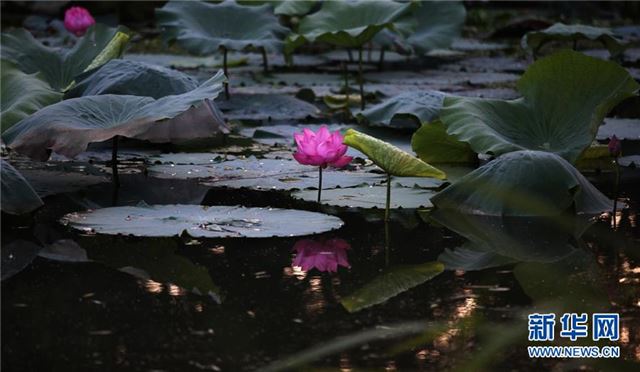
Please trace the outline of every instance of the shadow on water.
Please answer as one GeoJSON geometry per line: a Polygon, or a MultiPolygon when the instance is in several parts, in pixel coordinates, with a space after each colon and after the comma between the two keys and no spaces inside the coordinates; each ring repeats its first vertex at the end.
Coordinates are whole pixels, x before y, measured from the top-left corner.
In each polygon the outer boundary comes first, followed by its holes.
{"type": "MultiPolygon", "coordinates": [[[[500,369],[573,368],[589,363],[595,368],[622,368],[639,359],[640,261],[635,205],[625,211],[615,232],[605,220],[584,218],[548,219],[479,217],[410,211],[394,217],[389,227],[389,249],[385,249],[385,226],[378,217],[347,210],[336,211],[346,224],[340,230],[304,238],[238,239],[148,238],[76,234],[54,222],[65,213],[91,207],[112,205],[110,184],[101,184],[79,192],[47,198],[47,206],[36,214],[34,221],[20,222],[3,220],[3,244],[21,238],[43,247],[62,239],[74,239],[86,252],[89,262],[64,262],[37,257],[37,247],[25,269],[2,282],[3,366],[7,370],[131,369],[136,370],[238,370],[324,368],[393,368],[413,370],[459,369],[463,370],[500,369]],[[526,354],[526,314],[536,311],[563,312],[620,312],[622,359],[603,366],[583,359],[576,362],[546,360],[531,361],[526,354]],[[370,299],[371,288],[383,297],[370,299]]],[[[202,203],[208,205],[234,204],[315,209],[315,204],[292,200],[286,193],[205,188],[189,182],[153,180],[140,175],[121,175],[119,205],[134,205],[141,200],[151,203],[202,203]]]]}

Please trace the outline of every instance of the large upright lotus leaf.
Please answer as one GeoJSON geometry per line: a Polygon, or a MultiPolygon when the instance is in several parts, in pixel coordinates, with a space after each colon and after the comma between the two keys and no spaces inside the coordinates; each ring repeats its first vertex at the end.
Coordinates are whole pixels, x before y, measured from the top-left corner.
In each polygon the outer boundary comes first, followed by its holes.
{"type": "Polygon", "coordinates": [[[35,210],[44,204],[28,182],[11,164],[4,160],[0,160],[1,191],[2,197],[1,207],[3,212],[17,215],[26,213],[35,210]]]}
{"type": "Polygon", "coordinates": [[[144,96],[151,97],[157,99],[165,96],[185,93],[198,87],[197,80],[179,71],[159,66],[128,60],[111,60],[97,69],[85,72],[77,77],[75,86],[65,94],[65,99],[83,96],[110,94],[144,96]]]}
{"type": "Polygon", "coordinates": [[[429,262],[424,264],[412,265],[403,265],[390,268],[360,289],[349,295],[344,297],[341,301],[342,305],[350,312],[355,312],[374,305],[382,303],[395,296],[421,284],[422,284],[443,272],[444,268],[444,264],[437,262],[429,262]]]}
{"type": "Polygon", "coordinates": [[[51,151],[71,158],[86,150],[89,143],[106,141],[117,135],[160,143],[208,137],[226,129],[219,112],[211,101],[221,92],[224,76],[221,71],[192,91],[179,95],[166,96],[157,100],[150,97],[123,95],[110,95],[86,96],[67,100],[44,108],[13,126],[3,134],[3,138],[10,148],[36,159],[47,160],[51,151]],[[189,108],[200,105],[193,109],[189,108]]]}
{"type": "Polygon", "coordinates": [[[517,151],[503,155],[459,179],[457,182],[435,195],[431,200],[437,208],[455,210],[463,213],[500,216],[541,216],[558,215],[570,210],[578,214],[598,214],[611,208],[614,203],[598,190],[568,162],[556,154],[540,151],[517,151]]]}
{"type": "Polygon", "coordinates": [[[418,54],[423,54],[434,49],[444,49],[449,47],[455,38],[459,37],[466,18],[466,13],[464,5],[461,1],[420,1],[410,15],[405,16],[401,22],[410,24],[410,26],[399,26],[403,29],[410,29],[411,32],[405,33],[406,41],[414,50],[418,54]]]}
{"type": "Polygon", "coordinates": [[[231,50],[242,50],[249,47],[258,48],[263,48],[270,51],[279,51],[282,46],[281,37],[287,29],[279,25],[277,17],[273,14],[269,5],[255,6],[245,6],[239,5],[232,1],[227,0],[216,4],[197,1],[170,1],[163,7],[156,10],[158,24],[164,29],[164,38],[168,40],[175,40],[185,49],[193,54],[204,55],[215,53],[222,47],[231,50]]]}
{"type": "Polygon", "coordinates": [[[278,15],[297,16],[301,16],[309,13],[318,2],[315,0],[278,0],[274,7],[274,14],[278,15]]]}
{"type": "Polygon", "coordinates": [[[402,93],[358,113],[358,118],[365,118],[370,125],[379,126],[387,126],[397,128],[403,128],[418,129],[423,122],[430,122],[437,118],[443,103],[445,94],[439,91],[423,90],[402,93]]]}
{"type": "Polygon", "coordinates": [[[312,42],[324,42],[339,46],[357,48],[369,41],[382,29],[392,27],[395,20],[411,7],[411,3],[404,4],[392,1],[371,1],[358,0],[354,1],[325,1],[319,11],[302,19],[299,25],[298,31],[299,35],[293,38],[292,43],[296,44],[300,39],[312,42]]]}
{"type": "Polygon", "coordinates": [[[1,87],[0,100],[1,111],[0,116],[1,130],[3,132],[17,122],[23,119],[41,108],[57,102],[63,98],[61,94],[51,89],[47,83],[38,78],[37,74],[28,74],[20,71],[13,63],[2,59],[0,69],[0,83],[1,87]]]}
{"type": "Polygon", "coordinates": [[[612,56],[616,56],[623,52],[626,46],[622,40],[616,37],[614,33],[609,29],[584,25],[568,25],[561,23],[557,23],[543,30],[529,32],[522,37],[521,44],[522,48],[537,51],[545,44],[552,41],[575,42],[579,40],[588,40],[601,42],[609,51],[612,56]]]}
{"type": "Polygon", "coordinates": [[[244,237],[249,238],[283,237],[302,236],[320,233],[340,228],[344,224],[339,218],[319,213],[296,210],[269,208],[247,208],[239,206],[164,205],[151,205],[153,206],[121,207],[114,207],[69,214],[63,217],[62,222],[72,228],[86,232],[111,235],[119,234],[146,237],[162,237],[179,236],[186,232],[190,236],[200,238],[244,237]]]}
{"type": "Polygon", "coordinates": [[[391,175],[398,176],[421,177],[429,177],[441,179],[446,179],[445,173],[404,151],[388,143],[350,128],[346,133],[344,139],[344,144],[352,147],[360,151],[370,158],[375,164],[391,175]]]}
{"type": "Polygon", "coordinates": [[[90,27],[83,37],[79,38],[72,49],[58,48],[53,48],[45,46],[38,41],[27,31],[23,29],[2,33],[2,58],[12,61],[23,71],[30,74],[39,72],[42,78],[49,83],[54,90],[63,91],[73,83],[75,76],[85,71],[98,67],[113,58],[119,58],[129,40],[129,35],[121,28],[112,28],[99,24],[90,27]]]}
{"type": "Polygon", "coordinates": [[[594,58],[572,51],[563,51],[537,61],[529,67],[517,84],[517,89],[524,97],[512,101],[447,96],[439,116],[447,128],[447,132],[461,141],[468,142],[476,153],[498,154],[527,149],[554,152],[571,162],[575,162],[584,149],[591,144],[604,117],[616,104],[638,92],[639,86],[625,69],[614,63],[594,58]]]}
{"type": "Polygon", "coordinates": [[[446,270],[456,270],[475,271],[508,265],[518,262],[517,260],[497,254],[489,250],[483,250],[477,249],[473,243],[468,242],[454,249],[445,248],[445,251],[438,256],[438,262],[444,263],[446,270]]]}
{"type": "Polygon", "coordinates": [[[477,155],[471,148],[468,143],[459,141],[454,137],[446,132],[446,129],[440,120],[425,123],[412,135],[412,148],[420,159],[430,163],[459,163],[468,164],[477,162],[477,155]]]}

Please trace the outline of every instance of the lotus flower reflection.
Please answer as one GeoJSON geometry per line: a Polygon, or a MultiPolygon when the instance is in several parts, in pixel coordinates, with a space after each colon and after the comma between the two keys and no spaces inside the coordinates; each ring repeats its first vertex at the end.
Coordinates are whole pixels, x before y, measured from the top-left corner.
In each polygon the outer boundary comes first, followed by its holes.
{"type": "Polygon", "coordinates": [[[88,10],[82,7],[75,6],[66,10],[64,20],[64,25],[67,30],[77,36],[81,36],[85,33],[88,28],[96,23],[94,19],[88,10]]]}
{"type": "Polygon", "coordinates": [[[345,167],[351,162],[352,157],[345,155],[348,148],[343,142],[343,137],[338,130],[332,133],[323,125],[316,133],[306,127],[302,133],[295,133],[294,137],[297,147],[297,151],[292,155],[300,164],[318,166],[319,170],[318,203],[320,200],[322,186],[322,170],[328,166],[339,168],[345,167]]]}
{"type": "Polygon", "coordinates": [[[323,272],[337,272],[338,266],[349,267],[346,250],[350,249],[350,245],[346,241],[337,238],[321,241],[316,241],[308,239],[304,239],[299,241],[295,244],[293,249],[296,251],[296,255],[291,266],[301,267],[303,271],[308,271],[314,268],[323,272]]]}

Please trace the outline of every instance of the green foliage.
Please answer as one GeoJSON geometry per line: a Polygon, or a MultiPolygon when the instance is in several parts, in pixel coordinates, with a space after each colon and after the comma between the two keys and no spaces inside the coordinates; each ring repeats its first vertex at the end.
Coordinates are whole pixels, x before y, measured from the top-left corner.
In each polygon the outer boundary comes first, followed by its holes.
{"type": "Polygon", "coordinates": [[[62,100],[62,94],[51,89],[47,83],[38,78],[38,74],[28,74],[21,71],[12,63],[3,59],[0,68],[0,75],[1,87],[0,102],[1,109],[0,118],[2,133],[13,125],[41,108],[62,100]]]}
{"type": "Polygon", "coordinates": [[[64,95],[66,99],[83,96],[109,94],[145,96],[157,99],[165,96],[185,93],[197,88],[198,84],[195,79],[179,71],[145,63],[126,60],[112,60],[96,69],[85,72],[76,78],[76,85],[64,95]]]}
{"type": "Polygon", "coordinates": [[[437,120],[432,122],[423,124],[412,136],[412,148],[420,159],[430,163],[452,163],[475,164],[477,161],[477,155],[471,148],[468,143],[459,141],[453,136],[448,134],[444,126],[441,121],[437,120]]]}
{"type": "Polygon", "coordinates": [[[365,119],[370,125],[379,126],[385,126],[403,128],[407,127],[413,129],[419,128],[421,123],[433,121],[437,118],[443,103],[445,94],[441,92],[428,90],[422,90],[402,93],[369,108],[357,114],[359,119],[365,119]]]}
{"type": "Polygon", "coordinates": [[[354,1],[325,1],[319,11],[301,19],[298,30],[299,35],[295,35],[287,41],[293,46],[300,45],[305,41],[312,42],[324,42],[334,45],[344,47],[357,48],[369,41],[382,29],[393,27],[393,21],[409,9],[411,5],[390,1],[369,1],[358,0],[354,1]]]}
{"type": "Polygon", "coordinates": [[[417,177],[429,177],[441,179],[446,179],[445,173],[410,154],[388,143],[350,128],[346,133],[344,139],[344,143],[360,151],[370,158],[372,161],[390,175],[398,176],[417,177]]]}
{"type": "Polygon", "coordinates": [[[168,41],[177,41],[179,45],[191,53],[199,55],[208,55],[216,52],[221,48],[240,51],[249,48],[263,48],[270,51],[279,51],[282,47],[281,39],[285,36],[286,29],[278,24],[278,19],[273,13],[269,5],[253,6],[240,6],[233,1],[228,0],[221,3],[209,3],[197,1],[170,1],[161,8],[156,10],[156,16],[159,24],[163,29],[163,38],[168,41]]]}
{"type": "Polygon", "coordinates": [[[568,25],[561,23],[555,23],[555,24],[543,30],[535,31],[531,31],[524,35],[521,41],[522,48],[536,52],[546,44],[553,41],[574,42],[581,40],[600,41],[613,57],[623,53],[626,47],[622,40],[618,39],[610,29],[583,25],[568,25]]]}
{"type": "Polygon", "coordinates": [[[597,214],[610,209],[613,203],[597,189],[568,162],[556,154],[540,151],[517,151],[503,155],[470,173],[434,196],[431,200],[436,207],[465,213],[498,216],[548,216],[561,214],[569,210],[579,214],[597,214]]]}
{"type": "Polygon", "coordinates": [[[563,51],[540,60],[530,66],[518,82],[517,87],[523,98],[508,101],[504,100],[457,97],[446,96],[440,118],[447,129],[447,133],[464,142],[468,142],[475,152],[497,155],[520,150],[535,150],[555,153],[574,163],[583,151],[592,143],[605,116],[616,104],[637,93],[640,86],[625,69],[612,62],[604,61],[571,51],[563,51]]]}
{"type": "Polygon", "coordinates": [[[223,73],[218,74],[201,84],[198,88],[180,95],[166,96],[157,100],[150,97],[123,95],[110,95],[88,96],[66,100],[46,107],[19,122],[3,133],[3,139],[9,147],[32,158],[44,160],[48,159],[51,150],[66,157],[73,157],[86,150],[89,143],[105,141],[117,135],[163,143],[189,139],[209,137],[223,128],[224,124],[213,103],[205,100],[213,100],[222,89],[223,73]],[[195,105],[200,105],[192,110],[188,110],[195,105]],[[190,114],[182,115],[187,110],[190,114]]]}
{"type": "Polygon", "coordinates": [[[78,40],[73,48],[69,49],[48,47],[39,42],[27,31],[23,29],[2,33],[2,58],[13,62],[24,72],[29,74],[40,73],[40,77],[44,80],[55,90],[64,91],[72,85],[76,76],[85,71],[96,68],[110,60],[121,56],[130,37],[123,28],[110,28],[99,23],[89,28],[85,35],[78,40]]]}

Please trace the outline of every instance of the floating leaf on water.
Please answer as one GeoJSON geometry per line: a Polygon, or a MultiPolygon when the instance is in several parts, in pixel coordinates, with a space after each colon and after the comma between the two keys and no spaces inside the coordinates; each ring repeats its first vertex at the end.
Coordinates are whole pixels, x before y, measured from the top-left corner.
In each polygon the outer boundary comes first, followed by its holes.
{"type": "MultiPolygon", "coordinates": [[[[375,208],[384,210],[386,201],[386,186],[377,186],[365,186],[346,188],[340,188],[323,190],[321,196],[321,203],[328,205],[340,207],[370,209],[375,208]]],[[[390,208],[394,209],[401,208],[409,209],[422,208],[429,208],[433,206],[429,200],[435,194],[434,190],[426,189],[415,187],[404,187],[394,184],[394,180],[392,180],[391,201],[390,208]]],[[[293,193],[292,197],[312,202],[317,201],[317,191],[309,190],[298,191],[293,193]]]]}
{"type": "Polygon", "coordinates": [[[444,265],[439,262],[429,262],[424,264],[414,265],[404,265],[389,268],[379,276],[363,287],[348,296],[343,297],[341,303],[348,311],[352,313],[374,305],[382,303],[393,297],[410,289],[424,283],[438,275],[444,271],[444,265]]]}
{"type": "Polygon", "coordinates": [[[627,140],[636,141],[640,140],[640,119],[604,118],[604,124],[599,127],[596,137],[597,141],[607,141],[614,135],[620,140],[627,140]]]}
{"type": "Polygon", "coordinates": [[[437,208],[455,210],[463,213],[500,216],[535,216],[558,215],[570,209],[578,214],[597,214],[611,209],[613,202],[593,186],[582,174],[563,158],[553,153],[540,151],[517,151],[503,155],[459,179],[457,182],[435,195],[431,200],[437,208]]]}
{"type": "Polygon", "coordinates": [[[62,239],[56,241],[53,243],[45,246],[38,254],[41,257],[51,260],[67,262],[88,262],[87,252],[74,241],[69,239],[62,239]]]}
{"type": "Polygon", "coordinates": [[[340,228],[344,224],[339,218],[315,212],[270,208],[246,208],[238,206],[165,205],[154,205],[142,207],[113,207],[68,214],[62,218],[62,223],[80,231],[111,235],[119,234],[146,237],[162,237],[179,236],[186,232],[189,236],[206,238],[239,237],[257,238],[272,237],[289,237],[316,234],[340,228]]]}

